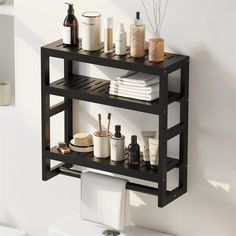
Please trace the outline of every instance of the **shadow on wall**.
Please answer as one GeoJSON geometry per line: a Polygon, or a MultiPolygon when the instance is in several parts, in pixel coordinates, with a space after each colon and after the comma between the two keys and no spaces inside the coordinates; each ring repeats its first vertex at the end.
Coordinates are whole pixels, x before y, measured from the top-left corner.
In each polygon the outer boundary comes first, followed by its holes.
{"type": "MultiPolygon", "coordinates": [[[[71,202],[77,202],[79,193],[66,183],[68,181],[72,183],[73,180],[65,179],[59,176],[58,179],[46,184],[41,181],[41,134],[40,130],[41,124],[40,83],[41,85],[40,74],[40,47],[45,43],[40,36],[29,27],[15,15],[16,41],[17,45],[16,50],[16,71],[17,75],[16,86],[16,116],[6,119],[5,130],[3,145],[5,148],[1,153],[4,158],[3,162],[4,170],[4,181],[3,190],[0,194],[4,202],[0,202],[4,209],[0,212],[2,219],[0,217],[0,224],[2,223],[12,227],[24,229],[34,235],[39,231],[45,229],[52,220],[67,213],[70,205],[70,209],[74,210],[76,204],[68,204],[67,208],[61,208],[55,207],[45,215],[45,208],[49,202],[54,202],[60,194],[60,200],[71,198],[71,202]],[[30,140],[27,153],[20,149],[10,147],[11,134],[11,130],[19,130],[24,132],[16,132],[17,146],[25,146],[25,140],[30,140]],[[64,184],[63,193],[61,193],[61,184],[64,184]],[[36,204],[36,199],[40,198],[40,204],[36,204]],[[25,59],[30,59],[28,63],[23,63],[25,59]],[[34,151],[34,155],[28,154],[34,151]],[[48,193],[46,195],[41,193],[48,193]]],[[[74,187],[77,183],[74,179],[74,187]]]]}
{"type": "MultiPolygon", "coordinates": [[[[203,232],[201,236],[218,235],[234,235],[236,231],[234,224],[236,206],[235,197],[235,182],[233,177],[234,169],[236,162],[232,148],[235,142],[235,128],[229,128],[228,124],[233,124],[235,119],[234,100],[235,87],[234,83],[235,79],[233,75],[227,72],[227,69],[214,59],[207,50],[202,47],[192,53],[191,57],[190,80],[190,99],[189,142],[189,192],[168,206],[163,209],[157,208],[157,198],[139,193],[133,193],[132,198],[131,215],[134,224],[180,235],[188,235],[195,236],[191,229],[196,225],[200,225],[203,232]],[[190,218],[189,222],[194,222],[194,225],[182,225],[186,217],[190,218]],[[166,220],[170,222],[175,221],[174,228],[167,227],[166,220]],[[222,232],[222,228],[227,228],[228,232],[222,232]],[[157,221],[144,217],[148,215],[157,221]],[[222,224],[227,227],[221,227],[222,224]]],[[[97,122],[90,113],[83,111],[83,115],[87,118],[95,129],[97,126],[97,122]]],[[[107,77],[114,77],[114,73],[103,66],[98,69],[107,77]]],[[[132,122],[134,116],[128,112],[125,116],[127,123],[132,122]]],[[[88,72],[91,73],[90,66],[88,66],[88,72]]],[[[199,232],[195,232],[197,236],[199,232]]]]}
{"type": "Polygon", "coordinates": [[[191,54],[190,84],[189,151],[189,184],[188,193],[163,209],[157,208],[157,199],[143,194],[134,194],[140,198],[137,202],[142,202],[146,204],[136,205],[131,207],[131,214],[135,224],[170,232],[171,229],[166,227],[166,221],[175,222],[174,226],[171,230],[179,235],[184,235],[199,236],[199,230],[195,235],[192,230],[194,226],[201,227],[203,232],[200,236],[218,235],[216,236],[229,235],[235,235],[236,229],[234,222],[236,215],[235,185],[236,185],[234,176],[236,163],[234,148],[236,137],[236,131],[234,127],[229,127],[229,124],[233,124],[235,120],[235,94],[236,90],[234,82],[236,78],[225,68],[210,55],[205,48],[200,48],[191,54]],[[142,216],[156,217],[156,221],[149,221],[142,216]],[[183,225],[187,216],[189,222],[194,222],[194,225],[183,225]],[[222,224],[227,226],[228,232],[222,232],[222,224]]]}
{"type": "Polygon", "coordinates": [[[16,220],[13,216],[13,215],[9,213],[6,209],[2,208],[0,208],[0,225],[2,225],[10,227],[15,227],[16,224],[17,226],[17,222],[16,220]]]}

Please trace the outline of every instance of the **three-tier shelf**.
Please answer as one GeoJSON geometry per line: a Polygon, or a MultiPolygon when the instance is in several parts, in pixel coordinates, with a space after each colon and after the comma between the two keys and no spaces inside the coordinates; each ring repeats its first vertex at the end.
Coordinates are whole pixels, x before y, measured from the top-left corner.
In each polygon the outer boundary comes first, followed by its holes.
{"type": "Polygon", "coordinates": [[[105,54],[103,49],[92,52],[84,51],[81,47],[81,41],[78,47],[69,48],[63,46],[62,39],[41,48],[42,107],[42,170],[43,180],[48,180],[60,174],[63,174],[75,177],[80,177],[80,172],[70,169],[74,165],[91,168],[134,178],[158,183],[158,188],[155,188],[130,182],[128,182],[126,188],[128,189],[158,196],[158,206],[163,207],[182,195],[187,191],[187,157],[188,135],[188,102],[189,80],[189,57],[181,55],[166,53],[164,62],[159,63],[149,62],[147,52],[145,57],[136,59],[132,58],[129,53],[129,49],[127,49],[127,54],[123,56],[117,56],[114,52],[109,54],[105,54]],[[61,154],[55,146],[51,148],[50,141],[50,118],[60,112],[64,112],[64,126],[65,140],[68,144],[73,136],[73,99],[102,104],[132,110],[148,113],[159,116],[159,164],[157,170],[146,169],[143,162],[138,169],[133,169],[128,166],[127,160],[123,162],[115,163],[108,159],[99,159],[95,157],[92,152],[88,153],[80,153],[72,152],[68,154],[61,154]],[[159,99],[149,102],[109,95],[109,81],[101,79],[84,76],[77,74],[73,74],[73,61],[81,62],[98,65],[157,75],[160,77],[160,95],[159,99]],[[54,82],[50,83],[50,57],[59,58],[64,59],[64,77],[54,82]],[[170,128],[167,127],[168,105],[174,102],[180,102],[180,122],[176,125],[170,128]],[[179,93],[168,91],[168,80],[169,74],[180,69],[180,82],[181,84],[179,93]],[[175,168],[179,168],[179,182],[178,187],[170,191],[167,190],[167,172],[175,168]],[[179,135],[179,158],[167,157],[167,141],[179,135]],[[64,101],[51,107],[50,106],[50,95],[55,95],[64,97],[64,101]],[[58,166],[51,167],[50,160],[55,160],[61,162],[58,166]]]}

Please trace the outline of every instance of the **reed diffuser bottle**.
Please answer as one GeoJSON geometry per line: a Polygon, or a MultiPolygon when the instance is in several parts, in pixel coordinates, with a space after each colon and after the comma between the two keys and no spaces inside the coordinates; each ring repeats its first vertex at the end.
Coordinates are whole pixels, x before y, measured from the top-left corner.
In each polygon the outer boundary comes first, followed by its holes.
{"type": "Polygon", "coordinates": [[[142,21],[140,17],[140,12],[136,12],[136,16],[135,23],[130,26],[130,52],[131,56],[136,58],[143,57],[145,54],[145,26],[146,25],[142,24],[142,21]]]}
{"type": "Polygon", "coordinates": [[[149,16],[147,9],[145,5],[144,0],[142,0],[142,2],[144,9],[145,9],[147,18],[152,28],[153,33],[153,37],[149,39],[149,56],[148,54],[149,61],[155,62],[159,62],[164,61],[164,39],[161,38],[161,31],[163,24],[167,7],[168,1],[169,0],[153,0],[153,7],[154,21],[154,25],[152,22],[149,16]],[[162,3],[166,2],[165,3],[165,4],[162,3]]]}

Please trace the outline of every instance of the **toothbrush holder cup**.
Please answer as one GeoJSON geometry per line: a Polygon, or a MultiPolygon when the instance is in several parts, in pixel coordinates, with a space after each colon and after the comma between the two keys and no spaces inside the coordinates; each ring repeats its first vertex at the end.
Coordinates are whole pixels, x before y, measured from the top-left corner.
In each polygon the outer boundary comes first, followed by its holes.
{"type": "Polygon", "coordinates": [[[98,158],[109,158],[110,156],[110,141],[111,135],[110,131],[108,134],[106,131],[96,131],[93,136],[94,144],[94,156],[98,158]]]}

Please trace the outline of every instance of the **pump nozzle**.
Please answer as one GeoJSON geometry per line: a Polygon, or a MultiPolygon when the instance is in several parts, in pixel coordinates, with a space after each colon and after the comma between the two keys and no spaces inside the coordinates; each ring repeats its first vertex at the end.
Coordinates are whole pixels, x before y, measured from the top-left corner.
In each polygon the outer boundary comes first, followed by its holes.
{"type": "Polygon", "coordinates": [[[142,25],[142,21],[140,16],[140,12],[136,12],[135,26],[136,25],[142,25]]]}
{"type": "Polygon", "coordinates": [[[73,3],[67,2],[64,3],[67,4],[69,6],[68,11],[68,15],[73,15],[74,13],[73,3]]]}
{"type": "Polygon", "coordinates": [[[120,133],[121,129],[121,126],[120,125],[116,125],[115,128],[115,135],[113,135],[117,138],[121,138],[121,131],[120,133]]]}

